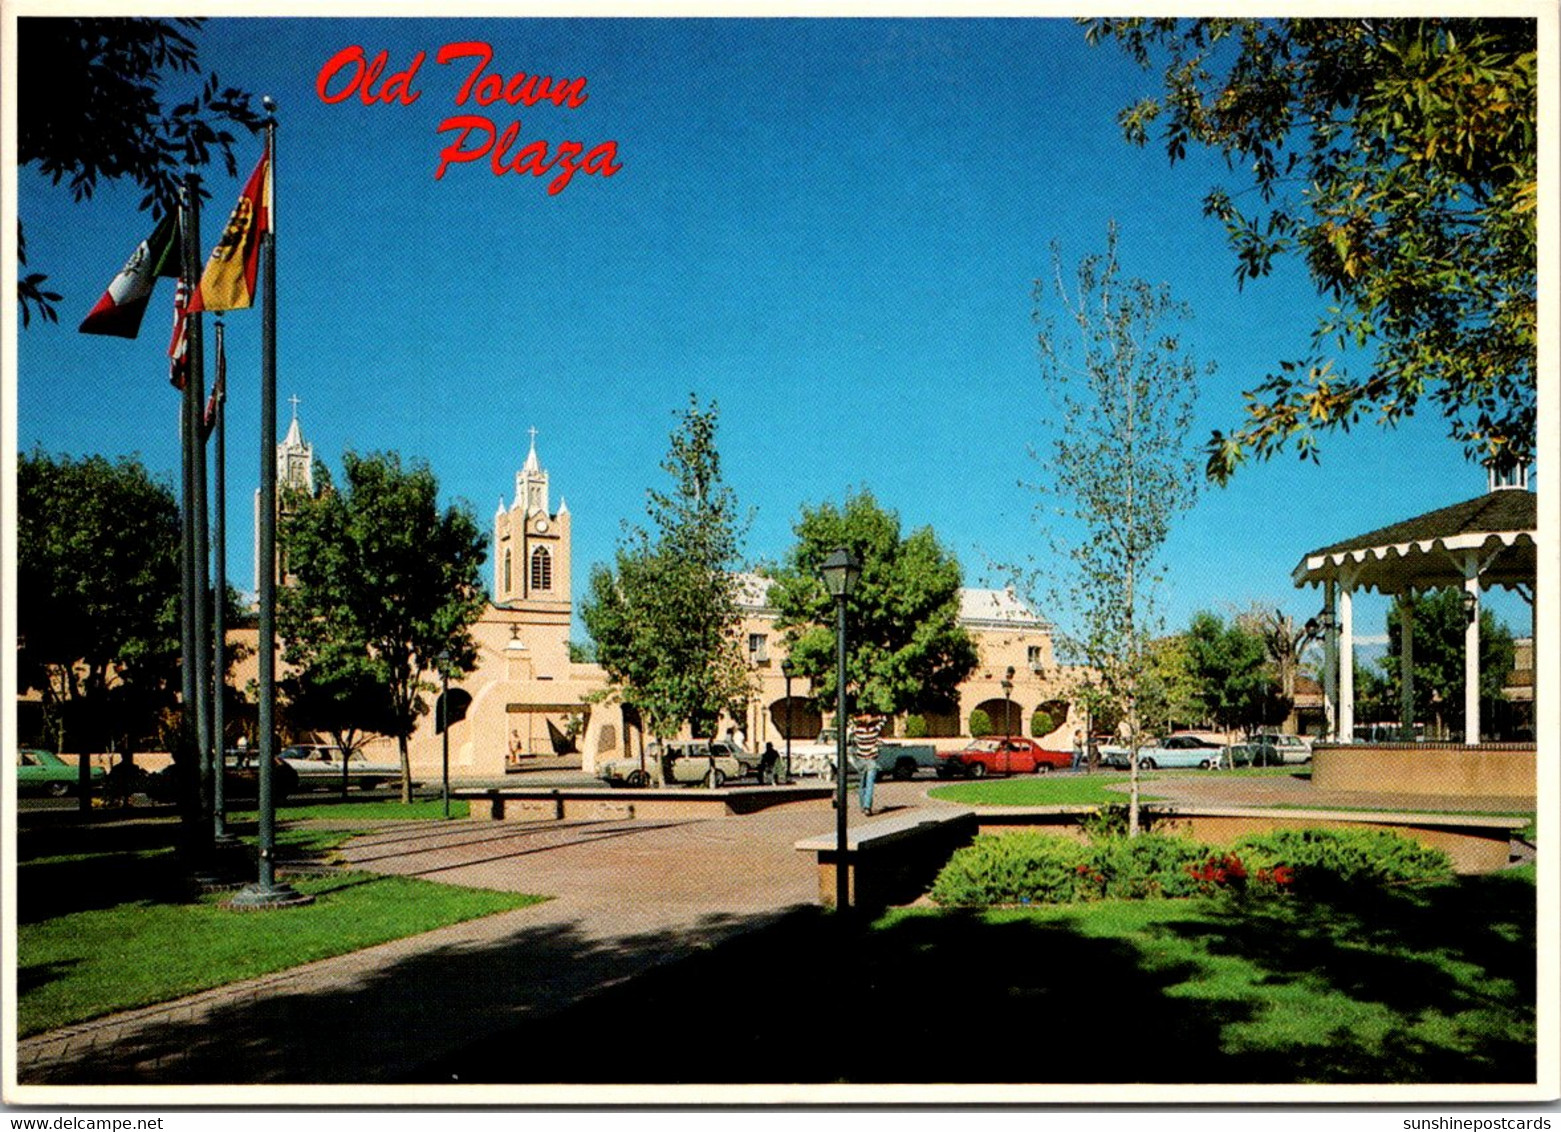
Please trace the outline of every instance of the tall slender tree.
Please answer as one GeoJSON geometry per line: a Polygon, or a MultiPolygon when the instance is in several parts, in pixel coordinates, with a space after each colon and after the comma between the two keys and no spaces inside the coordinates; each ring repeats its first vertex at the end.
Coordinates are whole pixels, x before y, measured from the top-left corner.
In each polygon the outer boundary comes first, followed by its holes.
{"type": "Polygon", "coordinates": [[[1072,619],[1061,631],[1064,648],[1090,668],[1090,683],[1120,708],[1130,751],[1130,833],[1139,832],[1139,748],[1143,735],[1141,701],[1151,665],[1151,641],[1158,626],[1155,590],[1162,576],[1158,557],[1176,516],[1193,504],[1195,488],[1193,456],[1188,444],[1199,369],[1172,326],[1191,313],[1172,299],[1167,288],[1123,276],[1117,257],[1117,228],[1110,226],[1105,253],[1083,257],[1071,288],[1063,278],[1060,250],[1054,248],[1052,285],[1037,282],[1035,294],[1043,384],[1054,408],[1049,432],[1035,452],[1044,469],[1040,487],[1052,502],[1050,535],[1066,566],[1058,573],[1048,564],[1050,583],[1033,574],[1029,586],[1049,588],[1053,605],[1072,619]],[[1052,301],[1062,309],[1060,322],[1050,316],[1052,301]]]}
{"type": "Polygon", "coordinates": [[[740,716],[751,693],[751,680],[740,647],[736,576],[747,519],[740,512],[735,493],[723,480],[717,443],[718,407],[713,401],[706,410],[692,393],[660,467],[671,479],[670,489],[647,491],[647,514],[652,527],[627,527],[612,566],[596,565],[591,572],[589,596],[581,608],[582,618],[619,700],[639,715],[652,735],[661,740],[673,738],[686,722],[697,734],[715,727],[719,715],[740,716]]]}

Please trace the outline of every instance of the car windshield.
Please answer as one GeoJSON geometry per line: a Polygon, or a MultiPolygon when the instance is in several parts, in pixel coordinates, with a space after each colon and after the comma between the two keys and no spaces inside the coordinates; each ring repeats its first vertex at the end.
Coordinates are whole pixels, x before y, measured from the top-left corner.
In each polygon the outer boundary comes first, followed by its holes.
{"type": "Polygon", "coordinates": [[[1000,745],[999,741],[992,739],[981,739],[972,743],[969,749],[975,751],[996,751],[1000,749],[1000,745]]]}

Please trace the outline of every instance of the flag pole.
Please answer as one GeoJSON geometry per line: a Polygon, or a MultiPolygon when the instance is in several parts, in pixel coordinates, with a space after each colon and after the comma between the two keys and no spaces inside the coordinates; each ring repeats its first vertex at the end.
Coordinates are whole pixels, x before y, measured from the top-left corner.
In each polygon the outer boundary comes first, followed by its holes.
{"type": "MultiPolygon", "coordinates": [[[[211,681],[210,555],[207,498],[206,449],[202,419],[205,398],[203,339],[203,319],[199,311],[190,311],[187,317],[186,407],[191,451],[192,534],[191,583],[194,598],[192,628],[194,648],[195,714],[200,773],[199,799],[202,822],[209,826],[212,802],[211,681]]],[[[190,236],[196,250],[200,245],[200,175],[191,170],[186,173],[190,236]]]]}
{"type": "Polygon", "coordinates": [[[213,392],[214,428],[213,479],[215,520],[214,532],[213,681],[213,714],[214,758],[212,786],[214,842],[219,846],[231,845],[235,841],[226,828],[225,799],[225,767],[226,763],[225,720],[226,631],[225,602],[227,590],[225,499],[225,411],[226,389],[225,326],[220,313],[214,323],[216,360],[213,392]]]}
{"type": "MultiPolygon", "coordinates": [[[[203,821],[200,799],[202,749],[198,731],[199,703],[196,656],[201,649],[196,632],[194,473],[195,446],[191,431],[193,389],[189,373],[187,344],[186,348],[180,408],[181,472],[181,599],[180,620],[181,642],[181,716],[179,761],[185,763],[182,776],[187,787],[193,784],[195,805],[191,813],[189,793],[184,791],[187,868],[199,876],[206,868],[203,821]],[[188,776],[193,762],[194,780],[188,776]]],[[[181,246],[181,278],[187,288],[183,330],[188,342],[188,298],[198,281],[198,222],[196,216],[195,174],[187,171],[179,198],[181,246]]]]}
{"type": "Polygon", "coordinates": [[[240,908],[272,908],[311,903],[313,898],[275,881],[275,814],[273,784],[276,733],[274,723],[275,688],[276,480],[276,258],[274,207],[276,117],[274,101],[267,96],[261,101],[268,114],[265,121],[267,170],[263,192],[268,214],[266,226],[260,237],[262,316],[260,413],[260,501],[258,563],[258,771],[258,880],[235,895],[230,905],[240,908]]]}

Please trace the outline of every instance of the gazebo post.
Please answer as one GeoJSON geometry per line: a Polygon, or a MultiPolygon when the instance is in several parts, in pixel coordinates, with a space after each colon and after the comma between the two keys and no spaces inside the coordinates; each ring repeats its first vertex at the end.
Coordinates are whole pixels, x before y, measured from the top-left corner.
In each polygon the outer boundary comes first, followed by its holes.
{"type": "Polygon", "coordinates": [[[1400,630],[1401,646],[1399,662],[1400,682],[1400,741],[1413,743],[1415,717],[1414,700],[1413,622],[1414,618],[1414,589],[1410,587],[1402,591],[1400,608],[1401,612],[1400,630]]]}
{"type": "Polygon", "coordinates": [[[1340,639],[1338,649],[1339,680],[1340,688],[1339,724],[1337,741],[1351,744],[1354,740],[1355,708],[1355,693],[1353,663],[1354,650],[1353,633],[1353,599],[1352,595],[1354,575],[1341,573],[1338,614],[1340,639]]]}
{"type": "Polygon", "coordinates": [[[1339,655],[1336,610],[1336,583],[1332,578],[1324,581],[1324,603],[1322,615],[1324,657],[1323,668],[1324,702],[1326,721],[1325,734],[1328,739],[1335,742],[1339,741],[1340,707],[1339,655]]]}
{"type": "Polygon", "coordinates": [[[1476,745],[1480,740],[1481,729],[1479,688],[1480,680],[1480,599],[1479,566],[1473,555],[1465,555],[1464,560],[1465,578],[1464,589],[1464,604],[1467,616],[1465,636],[1465,745],[1476,745]]]}

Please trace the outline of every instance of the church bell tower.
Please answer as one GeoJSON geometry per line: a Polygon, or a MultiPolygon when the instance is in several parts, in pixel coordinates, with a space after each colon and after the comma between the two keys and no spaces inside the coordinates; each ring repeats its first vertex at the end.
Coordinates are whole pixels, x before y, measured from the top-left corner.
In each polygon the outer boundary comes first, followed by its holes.
{"type": "Polygon", "coordinates": [[[562,498],[557,511],[551,511],[549,475],[538,459],[534,427],[528,456],[516,475],[514,501],[506,508],[501,497],[494,520],[493,593],[496,606],[541,615],[549,621],[560,617],[566,626],[571,611],[570,562],[570,513],[562,498]]]}

